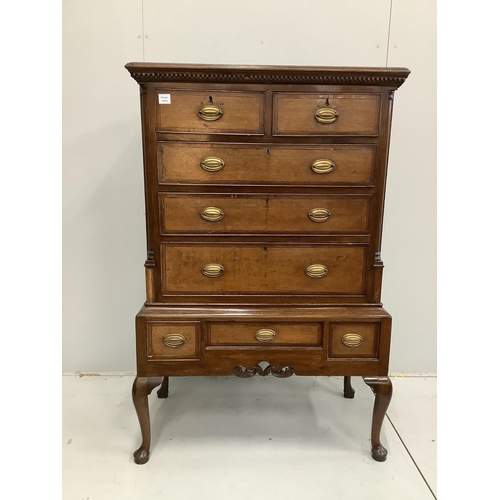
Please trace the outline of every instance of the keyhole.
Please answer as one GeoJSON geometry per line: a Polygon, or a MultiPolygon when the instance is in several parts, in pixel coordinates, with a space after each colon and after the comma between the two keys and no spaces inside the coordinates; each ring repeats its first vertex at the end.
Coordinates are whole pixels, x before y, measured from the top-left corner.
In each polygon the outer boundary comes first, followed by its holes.
{"type": "Polygon", "coordinates": [[[267,158],[268,157],[270,157],[270,152],[269,147],[266,151],[267,158]]]}
{"type": "Polygon", "coordinates": [[[209,103],[212,104],[213,104],[213,101],[212,96],[209,96],[209,103]]]}
{"type": "Polygon", "coordinates": [[[329,106],[329,98],[327,98],[326,101],[326,106],[329,106]]]}

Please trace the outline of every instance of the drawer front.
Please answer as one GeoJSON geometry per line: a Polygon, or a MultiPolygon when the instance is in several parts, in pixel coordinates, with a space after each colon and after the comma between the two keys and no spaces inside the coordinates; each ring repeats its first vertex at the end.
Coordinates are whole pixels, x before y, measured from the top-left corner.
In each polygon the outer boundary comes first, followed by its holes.
{"type": "Polygon", "coordinates": [[[333,94],[329,95],[313,94],[274,93],[274,100],[273,135],[353,135],[378,136],[379,127],[380,94],[333,94]]]}
{"type": "Polygon", "coordinates": [[[216,184],[224,183],[239,184],[310,184],[314,185],[351,184],[372,184],[376,149],[375,145],[284,146],[263,145],[259,146],[235,144],[173,143],[159,142],[158,147],[158,175],[160,184],[171,183],[193,183],[216,184]]]}
{"type": "Polygon", "coordinates": [[[322,325],[317,323],[236,323],[224,322],[226,323],[209,323],[207,333],[207,346],[247,346],[267,348],[274,346],[289,346],[320,347],[322,344],[322,325]]]}
{"type": "Polygon", "coordinates": [[[264,131],[264,93],[229,92],[195,91],[165,90],[156,90],[159,95],[168,93],[170,97],[170,104],[160,104],[158,95],[156,101],[157,110],[156,117],[156,131],[207,134],[230,134],[263,135],[264,131]]]}
{"type": "Polygon", "coordinates": [[[370,196],[364,195],[283,196],[273,195],[201,195],[167,194],[161,193],[160,198],[162,234],[175,233],[228,233],[269,232],[278,233],[366,233],[368,228],[370,196]]]}
{"type": "Polygon", "coordinates": [[[362,294],[365,246],[361,245],[298,247],[288,247],[275,245],[263,247],[259,246],[210,246],[192,245],[174,246],[163,244],[162,249],[162,293],[167,294],[172,292],[197,293],[201,292],[248,293],[256,292],[313,294],[317,293],[358,295],[362,294]]]}
{"type": "Polygon", "coordinates": [[[162,360],[176,360],[199,359],[199,323],[171,322],[148,322],[147,331],[147,340],[148,358],[162,360]]]}
{"type": "Polygon", "coordinates": [[[328,354],[330,358],[378,358],[380,327],[380,323],[354,324],[347,324],[332,324],[330,333],[329,350],[328,354]]]}

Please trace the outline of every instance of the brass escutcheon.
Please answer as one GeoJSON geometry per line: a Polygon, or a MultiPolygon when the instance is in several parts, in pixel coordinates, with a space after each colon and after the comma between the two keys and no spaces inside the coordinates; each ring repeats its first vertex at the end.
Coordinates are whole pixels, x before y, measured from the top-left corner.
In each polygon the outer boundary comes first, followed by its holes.
{"type": "Polygon", "coordinates": [[[328,268],[325,266],[321,264],[312,264],[306,269],[306,273],[309,277],[314,278],[321,278],[325,276],[328,272],[328,268]]]}
{"type": "Polygon", "coordinates": [[[213,104],[209,104],[202,107],[198,112],[198,116],[202,119],[206,121],[213,121],[217,120],[222,117],[223,113],[221,108],[213,104]]]}
{"type": "Polygon", "coordinates": [[[345,334],[342,338],[341,341],[345,346],[350,347],[357,347],[361,345],[364,341],[364,339],[361,335],[354,333],[347,333],[349,334],[345,334]]]}
{"type": "Polygon", "coordinates": [[[333,161],[326,159],[318,159],[311,164],[311,168],[315,173],[320,174],[325,174],[329,173],[333,171],[335,167],[333,161]]]}
{"type": "Polygon", "coordinates": [[[202,273],[206,276],[212,278],[219,277],[223,275],[225,271],[224,267],[222,265],[213,263],[212,264],[208,264],[202,269],[202,273]]]}
{"type": "Polygon", "coordinates": [[[224,167],[225,163],[221,158],[217,157],[206,157],[200,162],[200,166],[206,171],[211,172],[216,172],[220,170],[224,167]]]}
{"type": "Polygon", "coordinates": [[[208,221],[213,222],[219,221],[224,218],[224,212],[220,209],[216,207],[207,207],[201,212],[201,216],[204,220],[208,221]]]}
{"type": "Polygon", "coordinates": [[[337,119],[339,115],[337,111],[331,108],[327,107],[325,108],[321,108],[316,111],[315,116],[316,120],[321,123],[325,124],[329,124],[335,122],[337,119]]]}
{"type": "Polygon", "coordinates": [[[180,347],[186,343],[186,339],[183,335],[179,334],[171,334],[164,337],[163,337],[162,341],[165,346],[172,348],[176,348],[180,347]]]}
{"type": "Polygon", "coordinates": [[[311,210],[308,215],[310,219],[314,222],[319,223],[326,222],[331,216],[331,212],[327,209],[319,208],[318,208],[311,210]]]}
{"type": "Polygon", "coordinates": [[[257,341],[263,342],[267,342],[271,341],[276,337],[276,333],[274,330],[268,329],[260,329],[255,333],[255,337],[257,341]]]}

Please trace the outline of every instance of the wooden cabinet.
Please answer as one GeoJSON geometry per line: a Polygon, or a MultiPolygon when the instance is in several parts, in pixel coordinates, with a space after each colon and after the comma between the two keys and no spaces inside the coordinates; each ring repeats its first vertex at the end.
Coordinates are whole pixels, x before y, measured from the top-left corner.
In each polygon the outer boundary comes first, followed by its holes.
{"type": "Polygon", "coordinates": [[[132,63],[125,65],[140,87],[144,159],[147,242],[146,279],[146,302],[136,318],[137,376],[132,390],[144,441],[134,455],[137,464],[149,461],[150,435],[148,395],[160,383],[159,397],[167,397],[169,377],[235,375],[245,379],[252,376],[344,375],[344,397],[353,397],[350,376],[362,376],[375,393],[372,433],[372,457],[382,462],[388,453],[380,442],[380,428],[393,391],[388,374],[391,328],[391,318],[380,302],[383,266],[380,251],[390,125],[394,93],[410,73],[404,68],[252,67],[132,63]]]}

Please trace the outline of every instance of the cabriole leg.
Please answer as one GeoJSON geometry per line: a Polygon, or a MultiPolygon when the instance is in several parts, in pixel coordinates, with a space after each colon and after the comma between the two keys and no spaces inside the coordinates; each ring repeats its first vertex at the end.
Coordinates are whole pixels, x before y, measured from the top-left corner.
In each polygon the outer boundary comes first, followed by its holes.
{"type": "Polygon", "coordinates": [[[167,398],[169,393],[169,376],[168,378],[167,376],[163,378],[163,381],[160,388],[158,389],[157,394],[158,398],[167,398]]]}
{"type": "Polygon", "coordinates": [[[373,412],[372,427],[371,433],[372,455],[373,459],[380,462],[386,461],[387,451],[380,442],[380,435],[382,423],[385,416],[392,397],[392,384],[389,377],[363,377],[364,382],[370,387],[375,394],[375,400],[373,412]]]}
{"type": "Polygon", "coordinates": [[[354,398],[355,392],[351,384],[351,376],[344,376],[344,398],[348,398],[350,399],[354,398]]]}
{"type": "Polygon", "coordinates": [[[145,464],[149,460],[151,436],[150,423],[150,418],[148,402],[148,396],[156,386],[160,385],[162,381],[162,377],[136,377],[136,378],[133,384],[132,393],[133,402],[138,416],[142,437],[142,444],[134,453],[134,460],[136,464],[145,464]]]}

